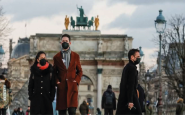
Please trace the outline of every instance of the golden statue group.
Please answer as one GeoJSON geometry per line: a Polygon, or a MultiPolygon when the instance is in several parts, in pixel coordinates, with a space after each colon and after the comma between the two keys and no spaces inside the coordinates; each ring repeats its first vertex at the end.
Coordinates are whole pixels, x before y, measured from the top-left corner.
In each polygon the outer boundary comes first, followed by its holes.
{"type": "Polygon", "coordinates": [[[93,16],[91,19],[91,20],[88,21],[88,17],[85,17],[85,14],[83,9],[81,5],[81,8],[76,7],[78,8],[76,9],[79,9],[80,13],[80,17],[76,17],[77,21],[76,19],[76,25],[75,23],[75,19],[74,21],[72,16],[71,15],[71,20],[70,22],[69,17],[66,16],[68,15],[66,15],[64,24],[67,31],[70,23],[72,27],[74,30],[76,26],[77,27],[80,29],[80,27],[83,27],[85,30],[85,27],[88,27],[89,30],[91,27],[92,26],[95,24],[95,30],[98,30],[99,24],[99,17],[97,17],[99,16],[95,17],[95,21],[93,16]]]}

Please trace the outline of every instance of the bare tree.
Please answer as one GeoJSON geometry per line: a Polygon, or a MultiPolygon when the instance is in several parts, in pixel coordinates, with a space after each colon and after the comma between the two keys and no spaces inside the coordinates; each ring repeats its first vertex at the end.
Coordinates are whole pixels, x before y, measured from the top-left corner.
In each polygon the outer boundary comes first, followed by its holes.
{"type": "Polygon", "coordinates": [[[168,25],[169,25],[162,37],[163,38],[162,43],[163,54],[165,58],[163,62],[164,62],[163,66],[166,73],[168,77],[169,81],[168,83],[170,87],[174,89],[179,97],[183,97],[185,101],[185,17],[184,17],[181,15],[174,15],[176,16],[172,16],[170,20],[168,21],[168,25]]]}
{"type": "Polygon", "coordinates": [[[7,18],[4,16],[3,8],[4,7],[0,6],[0,39],[2,37],[6,37],[12,30],[9,26],[9,22],[7,18]]]}

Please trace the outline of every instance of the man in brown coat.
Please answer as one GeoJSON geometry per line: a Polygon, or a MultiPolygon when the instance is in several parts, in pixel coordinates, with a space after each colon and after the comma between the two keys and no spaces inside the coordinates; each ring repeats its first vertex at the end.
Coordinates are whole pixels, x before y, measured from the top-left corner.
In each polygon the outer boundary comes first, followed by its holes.
{"type": "Polygon", "coordinates": [[[55,55],[53,59],[54,61],[54,73],[56,77],[57,87],[57,99],[56,110],[59,110],[59,114],[62,115],[66,115],[66,111],[68,110],[69,115],[75,115],[76,113],[76,109],[78,105],[78,91],[77,86],[79,85],[81,78],[82,74],[82,70],[80,62],[80,58],[78,54],[72,51],[71,51],[70,47],[71,43],[71,39],[69,35],[68,34],[64,34],[63,36],[62,34],[62,39],[61,43],[62,47],[60,52],[55,55]]]}

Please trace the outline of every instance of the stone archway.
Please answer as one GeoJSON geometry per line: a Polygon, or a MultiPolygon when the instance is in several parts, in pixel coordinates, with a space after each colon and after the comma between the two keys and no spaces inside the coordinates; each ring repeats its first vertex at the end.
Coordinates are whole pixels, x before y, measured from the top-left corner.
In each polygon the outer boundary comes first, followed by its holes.
{"type": "Polygon", "coordinates": [[[95,69],[83,69],[83,75],[88,77],[92,82],[94,87],[94,90],[98,89],[97,88],[97,70],[95,69]]]}
{"type": "MultiPolygon", "coordinates": [[[[84,100],[88,103],[90,110],[91,111],[94,113],[93,110],[94,112],[94,103],[95,99],[94,96],[95,98],[94,89],[94,85],[93,80],[88,76],[84,75],[81,77],[81,81],[78,89],[79,90],[79,94],[78,98],[79,96],[78,100],[79,104],[78,104],[79,106],[77,107],[81,107],[80,106],[84,100]]],[[[78,108],[77,110],[79,110],[78,108]]]]}

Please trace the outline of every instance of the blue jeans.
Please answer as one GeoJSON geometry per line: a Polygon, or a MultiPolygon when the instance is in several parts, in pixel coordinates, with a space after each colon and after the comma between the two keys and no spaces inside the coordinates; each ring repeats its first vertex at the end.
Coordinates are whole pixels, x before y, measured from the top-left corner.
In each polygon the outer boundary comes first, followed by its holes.
{"type": "Polygon", "coordinates": [[[53,108],[53,115],[59,115],[57,110],[56,109],[56,102],[52,102],[53,108]]]}

